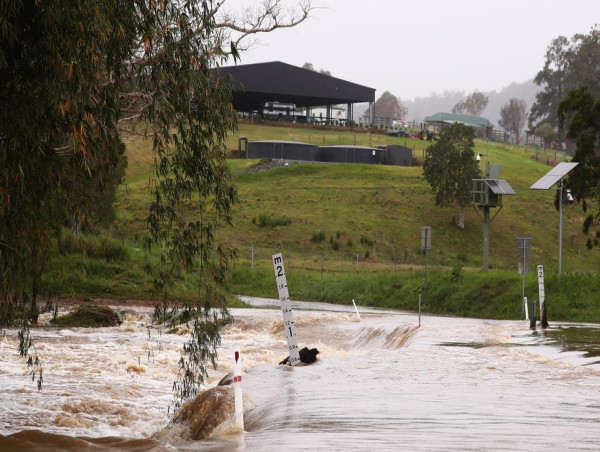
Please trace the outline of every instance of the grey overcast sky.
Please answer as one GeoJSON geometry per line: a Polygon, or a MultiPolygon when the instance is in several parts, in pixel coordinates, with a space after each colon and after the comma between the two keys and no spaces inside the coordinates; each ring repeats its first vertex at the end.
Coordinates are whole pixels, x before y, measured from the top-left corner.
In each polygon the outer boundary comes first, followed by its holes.
{"type": "MultiPolygon", "coordinates": [[[[314,10],[310,19],[293,29],[280,30],[260,36],[258,45],[242,56],[242,65],[277,60],[298,66],[310,61],[316,68],[329,70],[333,76],[375,88],[377,97],[387,90],[405,100],[456,90],[468,92],[500,90],[513,82],[523,82],[532,78],[543,67],[546,49],[553,39],[562,34],[569,38],[577,33],[588,33],[595,24],[600,22],[600,0],[430,0],[426,1],[358,0],[313,0],[314,10]]],[[[231,5],[255,3],[244,0],[232,0],[231,5]]],[[[285,0],[289,6],[295,2],[285,0]]]]}

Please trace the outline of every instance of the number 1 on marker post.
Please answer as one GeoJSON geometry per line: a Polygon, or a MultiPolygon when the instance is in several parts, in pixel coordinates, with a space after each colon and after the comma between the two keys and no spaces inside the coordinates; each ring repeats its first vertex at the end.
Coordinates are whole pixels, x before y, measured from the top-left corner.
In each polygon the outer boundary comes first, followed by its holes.
{"type": "Polygon", "coordinates": [[[284,326],[289,353],[290,360],[290,364],[293,365],[300,363],[299,351],[293,318],[293,315],[289,295],[283,261],[282,254],[280,253],[272,256],[277,286],[280,300],[284,326]]]}

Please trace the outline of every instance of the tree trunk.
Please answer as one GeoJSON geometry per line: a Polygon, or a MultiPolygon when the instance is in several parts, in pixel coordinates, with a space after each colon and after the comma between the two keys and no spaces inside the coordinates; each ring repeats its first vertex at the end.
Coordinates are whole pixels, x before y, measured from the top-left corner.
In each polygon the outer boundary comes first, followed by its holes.
{"type": "Polygon", "coordinates": [[[465,207],[462,205],[460,205],[459,216],[458,228],[463,229],[464,229],[464,215],[465,207]]]}
{"type": "Polygon", "coordinates": [[[32,280],[31,293],[31,302],[30,306],[29,319],[32,324],[37,324],[39,312],[37,305],[37,297],[41,280],[41,276],[43,268],[43,264],[44,260],[42,246],[39,242],[32,245],[31,258],[31,276],[32,280]]]}

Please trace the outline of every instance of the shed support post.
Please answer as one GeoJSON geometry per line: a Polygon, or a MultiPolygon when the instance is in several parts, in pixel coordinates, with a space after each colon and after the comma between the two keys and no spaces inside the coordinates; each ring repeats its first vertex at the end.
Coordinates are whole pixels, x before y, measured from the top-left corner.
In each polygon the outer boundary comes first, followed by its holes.
{"type": "Polygon", "coordinates": [[[353,104],[349,103],[347,105],[346,121],[346,125],[349,127],[351,127],[352,123],[353,114],[352,110],[353,104]]]}

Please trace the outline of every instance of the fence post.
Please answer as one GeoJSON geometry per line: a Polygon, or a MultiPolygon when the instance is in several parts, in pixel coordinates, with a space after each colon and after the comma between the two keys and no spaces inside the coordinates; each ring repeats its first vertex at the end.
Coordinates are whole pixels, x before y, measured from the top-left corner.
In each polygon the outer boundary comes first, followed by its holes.
{"type": "Polygon", "coordinates": [[[252,243],[251,250],[251,257],[252,271],[254,268],[254,246],[252,243]]]}

